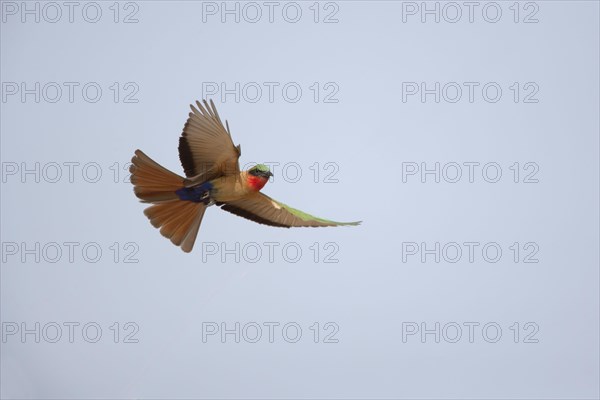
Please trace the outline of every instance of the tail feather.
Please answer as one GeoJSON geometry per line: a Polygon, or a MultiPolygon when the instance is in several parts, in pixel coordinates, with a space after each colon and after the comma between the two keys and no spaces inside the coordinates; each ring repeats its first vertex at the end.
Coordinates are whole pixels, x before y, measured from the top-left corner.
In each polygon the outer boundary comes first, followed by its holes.
{"type": "Polygon", "coordinates": [[[132,160],[131,173],[131,181],[134,185],[134,191],[136,195],[142,202],[154,203],[143,211],[154,227],[159,228],[162,235],[170,239],[173,244],[181,247],[183,251],[190,252],[193,248],[206,207],[204,203],[181,200],[175,192],[184,186],[184,179],[156,163],[141,151],[137,150],[132,160]]]}
{"type": "Polygon", "coordinates": [[[155,228],[159,228],[172,218],[178,214],[179,210],[177,207],[173,207],[173,205],[179,202],[176,200],[172,200],[170,201],[155,203],[152,207],[148,207],[145,211],[144,209],[144,214],[149,218],[151,223],[155,228]]]}
{"type": "Polygon", "coordinates": [[[167,238],[174,244],[181,247],[183,251],[188,252],[192,250],[206,207],[203,203],[196,203],[178,200],[156,203],[146,209],[144,212],[154,227],[160,228],[160,233],[167,238]]]}
{"type": "Polygon", "coordinates": [[[186,202],[186,203],[180,201],[170,207],[175,208],[177,213],[166,221],[161,228],[160,231],[163,236],[176,239],[176,234],[181,226],[186,225],[186,220],[190,222],[193,221],[193,215],[189,215],[195,210],[193,203],[186,202]],[[188,205],[193,208],[185,207],[188,205]]]}
{"type": "Polygon", "coordinates": [[[202,205],[196,217],[196,218],[186,236],[181,244],[181,247],[184,252],[190,252],[193,248],[199,229],[206,207],[202,205]]]}
{"type": "Polygon", "coordinates": [[[134,186],[134,194],[144,202],[152,202],[179,199],[175,191],[184,186],[184,178],[166,169],[151,159],[140,150],[136,150],[130,169],[131,175],[131,181],[134,186]]]}
{"type": "MultiPolygon", "coordinates": [[[[176,227],[170,239],[175,244],[182,247],[183,250],[186,251],[186,247],[182,245],[186,238],[194,228],[194,223],[198,222],[198,228],[201,221],[197,219],[198,215],[202,214],[203,215],[206,208],[203,204],[200,208],[192,203],[186,203],[193,205],[193,209],[187,211],[185,220],[181,221],[178,227],[176,227]]],[[[191,245],[193,248],[193,241],[191,245]]],[[[190,248],[188,252],[192,249],[190,248]]]]}

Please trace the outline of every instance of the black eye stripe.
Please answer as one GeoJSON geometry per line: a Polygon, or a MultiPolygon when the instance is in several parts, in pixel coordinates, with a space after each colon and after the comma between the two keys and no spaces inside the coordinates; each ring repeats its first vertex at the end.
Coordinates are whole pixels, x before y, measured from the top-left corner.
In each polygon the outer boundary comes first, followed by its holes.
{"type": "Polygon", "coordinates": [[[248,171],[251,175],[258,176],[268,176],[270,172],[271,171],[263,171],[255,169],[251,169],[248,171]]]}

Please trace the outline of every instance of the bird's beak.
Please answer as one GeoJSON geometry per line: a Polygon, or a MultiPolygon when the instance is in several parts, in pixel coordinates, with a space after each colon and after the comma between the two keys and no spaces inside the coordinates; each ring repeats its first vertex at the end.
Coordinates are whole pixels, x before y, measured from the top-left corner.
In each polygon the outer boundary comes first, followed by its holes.
{"type": "Polygon", "coordinates": [[[268,177],[272,177],[273,175],[274,174],[270,171],[268,171],[267,174],[268,177]]]}

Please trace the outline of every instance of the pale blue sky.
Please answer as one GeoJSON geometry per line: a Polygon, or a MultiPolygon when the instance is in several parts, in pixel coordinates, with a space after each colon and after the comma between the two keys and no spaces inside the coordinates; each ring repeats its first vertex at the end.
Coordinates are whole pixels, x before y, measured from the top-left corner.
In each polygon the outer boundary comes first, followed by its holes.
{"type": "MultiPolygon", "coordinates": [[[[1,395],[12,398],[598,398],[598,358],[598,180],[599,38],[598,2],[521,2],[517,24],[512,1],[500,3],[501,19],[487,23],[478,7],[470,24],[465,7],[460,22],[421,20],[412,3],[352,1],[320,4],[317,24],[313,2],[297,3],[303,13],[296,24],[285,20],[294,17],[291,3],[279,3],[269,23],[267,6],[261,6],[262,19],[253,24],[254,12],[240,3],[240,22],[220,21],[220,3],[145,1],[119,5],[118,17],[111,2],[99,2],[102,13],[98,23],[85,22],[82,2],[69,24],[67,7],[56,24],[54,10],[40,7],[40,23],[19,8],[22,3],[2,2],[1,49],[1,158],[3,163],[1,305],[2,320],[1,395]],[[242,145],[241,163],[270,162],[286,165],[263,190],[274,198],[318,216],[344,221],[363,220],[361,227],[281,230],[255,224],[214,208],[208,209],[193,253],[183,254],[148,223],[123,170],[136,148],[179,174],[177,143],[191,103],[213,82],[247,89],[240,97],[213,95],[222,118],[229,120],[234,142],[242,145]],[[421,181],[419,173],[402,182],[402,163],[434,168],[436,161],[446,173],[458,163],[464,176],[458,183],[421,181]],[[230,336],[202,335],[222,323],[247,327],[238,343],[230,336]],[[436,344],[433,336],[405,335],[410,327],[433,329],[438,321],[445,336],[436,344]],[[484,181],[480,167],[489,162],[499,165],[503,175],[496,184],[484,181]],[[87,343],[80,330],[86,323],[99,324],[103,334],[97,343],[87,343]],[[288,343],[280,330],[287,322],[299,325],[303,334],[297,343],[288,343]],[[440,81],[440,103],[402,90],[432,88],[440,81]],[[39,322],[42,338],[7,334],[23,321],[30,330],[39,322]],[[493,242],[503,251],[498,263],[486,262],[480,249],[493,242]],[[485,101],[481,89],[492,81],[503,90],[498,102],[485,101]],[[488,344],[480,329],[489,323],[502,327],[502,337],[488,344]],[[30,94],[21,102],[22,82],[31,90],[40,81],[40,103],[30,94]],[[52,321],[62,326],[62,339],[50,344],[54,330],[52,321]],[[21,170],[39,164],[40,182],[21,170]],[[434,248],[439,241],[441,262],[421,250],[434,248]],[[480,163],[471,184],[466,163],[480,163]],[[255,324],[263,327],[261,340],[251,344],[255,324]],[[73,344],[68,341],[68,322],[77,322],[73,344]],[[39,264],[22,247],[32,249],[39,242],[39,264]],[[469,322],[479,324],[472,344],[468,339],[469,322]],[[465,242],[478,242],[471,264],[465,242]],[[463,328],[458,343],[451,342],[456,324],[463,328]],[[288,100],[297,86],[303,91],[297,103],[288,100]],[[137,325],[136,343],[122,343],[137,325]],[[451,264],[456,245],[460,243],[462,258],[451,264]],[[72,263],[65,242],[76,242],[72,263]],[[452,104],[457,84],[463,90],[461,99],[452,104]],[[276,328],[273,343],[268,340],[268,323],[276,328]],[[412,244],[419,244],[416,255],[403,254],[412,244]],[[264,89],[259,100],[253,102],[256,86],[264,89]],[[522,183],[533,172],[539,183],[522,183]],[[332,331],[337,343],[322,343],[332,331]],[[473,103],[468,100],[468,85],[474,86],[473,103]],[[303,176],[293,183],[296,164],[303,176]],[[57,84],[62,97],[52,104],[57,84]],[[274,88],[273,103],[268,100],[269,84],[274,88]],[[58,164],[62,177],[52,184],[58,164]],[[528,14],[539,23],[522,23],[528,14]],[[69,164],[74,169],[73,182],[68,179],[69,164]],[[92,104],[98,86],[103,94],[92,104]],[[330,172],[337,182],[324,182],[330,172]],[[523,263],[528,255],[538,263],[523,263]],[[126,16],[139,22],[124,24],[126,16]]],[[[94,10],[87,6],[85,17],[94,19],[94,10]]]]}

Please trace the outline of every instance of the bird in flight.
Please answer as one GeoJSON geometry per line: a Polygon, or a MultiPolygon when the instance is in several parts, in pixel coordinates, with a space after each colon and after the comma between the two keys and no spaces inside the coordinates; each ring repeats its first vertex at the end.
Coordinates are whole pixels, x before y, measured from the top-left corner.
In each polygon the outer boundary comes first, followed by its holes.
{"type": "Polygon", "coordinates": [[[279,202],[260,192],[273,174],[266,165],[259,164],[245,171],[240,171],[238,160],[241,154],[241,145],[235,146],[232,140],[228,122],[224,126],[213,102],[204,100],[203,104],[196,102],[197,109],[193,104],[179,141],[179,157],[185,173],[185,178],[174,173],[161,166],[139,150],[135,151],[130,169],[134,193],[142,202],[153,204],[143,211],[155,228],[160,228],[160,233],[185,252],[190,252],[194,245],[206,208],[214,204],[226,211],[261,224],[277,227],[317,227],[351,225],[357,225],[361,222],[338,222],[316,217],[279,202]]]}

